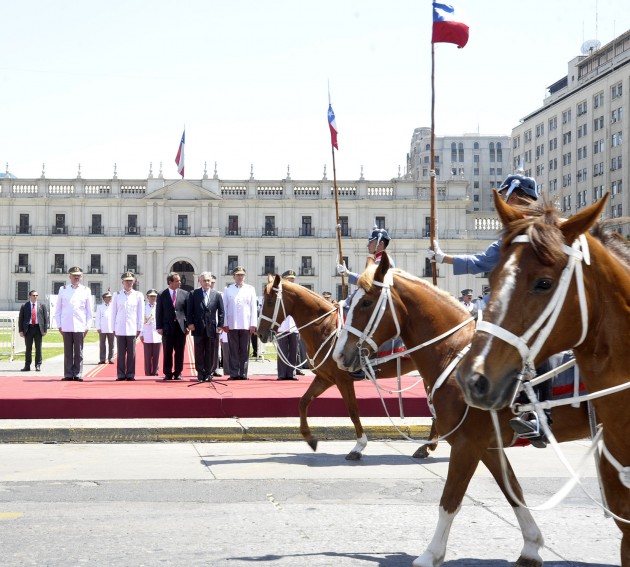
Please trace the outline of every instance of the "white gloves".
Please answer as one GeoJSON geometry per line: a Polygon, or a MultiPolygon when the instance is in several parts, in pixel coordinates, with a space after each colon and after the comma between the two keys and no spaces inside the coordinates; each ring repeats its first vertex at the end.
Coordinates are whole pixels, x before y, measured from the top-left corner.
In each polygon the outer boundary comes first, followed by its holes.
{"type": "Polygon", "coordinates": [[[440,264],[444,262],[444,257],[445,259],[446,254],[442,252],[436,239],[433,242],[433,250],[428,248],[427,253],[427,257],[431,262],[440,264]]]}
{"type": "Polygon", "coordinates": [[[346,263],[342,263],[337,265],[337,271],[339,275],[342,275],[348,273],[348,270],[345,264],[346,263]]]}

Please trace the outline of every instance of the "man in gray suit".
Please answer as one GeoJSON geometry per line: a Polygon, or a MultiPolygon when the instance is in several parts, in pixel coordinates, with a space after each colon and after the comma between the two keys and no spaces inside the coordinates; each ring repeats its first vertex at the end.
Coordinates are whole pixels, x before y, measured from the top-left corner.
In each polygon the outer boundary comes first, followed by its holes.
{"type": "Polygon", "coordinates": [[[201,287],[196,289],[189,295],[187,307],[187,318],[188,328],[192,333],[194,340],[195,366],[197,373],[198,380],[202,382],[207,381],[212,381],[213,368],[216,368],[216,346],[218,339],[217,330],[224,326],[224,310],[222,297],[217,291],[211,288],[211,272],[203,272],[199,278],[201,287]]]}
{"type": "Polygon", "coordinates": [[[40,372],[42,361],[42,339],[47,333],[49,325],[48,311],[44,305],[38,301],[38,292],[32,289],[29,294],[29,299],[21,308],[19,314],[18,326],[20,336],[24,338],[26,347],[25,356],[25,366],[20,371],[30,371],[32,359],[32,347],[34,342],[36,351],[35,358],[35,370],[40,372]]]}

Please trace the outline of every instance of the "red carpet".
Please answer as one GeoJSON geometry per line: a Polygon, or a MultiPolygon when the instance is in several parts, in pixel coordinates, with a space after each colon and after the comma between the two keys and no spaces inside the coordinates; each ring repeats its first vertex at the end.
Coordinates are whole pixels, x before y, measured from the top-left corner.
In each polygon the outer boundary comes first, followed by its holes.
{"type": "MultiPolygon", "coordinates": [[[[267,376],[251,375],[247,381],[229,381],[220,377],[211,383],[197,383],[193,362],[192,343],[189,339],[182,381],[163,382],[160,377],[142,377],[144,367],[143,348],[138,344],[136,366],[136,380],[132,382],[116,382],[116,364],[97,366],[84,375],[84,382],[65,382],[56,377],[12,376],[0,378],[0,418],[9,419],[118,418],[164,418],[279,417],[293,417],[298,415],[298,402],[314,378],[310,376],[303,376],[297,381],[277,381],[275,374],[267,376]]],[[[309,406],[309,417],[330,417],[347,416],[345,405],[337,389],[332,387],[309,406]]],[[[371,382],[365,380],[355,384],[361,415],[365,417],[386,417],[379,394],[371,382]]],[[[425,417],[430,416],[422,383],[403,394],[405,417],[425,417]]],[[[398,395],[383,393],[389,413],[394,416],[399,415],[398,395]]],[[[413,386],[418,380],[418,376],[403,376],[402,381],[403,388],[413,386]]],[[[396,389],[396,379],[378,380],[383,389],[396,389]]],[[[271,362],[268,369],[275,372],[275,363],[271,362]]]]}

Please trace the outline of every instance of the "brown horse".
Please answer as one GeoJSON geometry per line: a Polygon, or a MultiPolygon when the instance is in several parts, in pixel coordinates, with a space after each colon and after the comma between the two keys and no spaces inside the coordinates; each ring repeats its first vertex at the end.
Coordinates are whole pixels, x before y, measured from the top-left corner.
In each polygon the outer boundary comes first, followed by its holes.
{"type": "MultiPolygon", "coordinates": [[[[449,364],[472,340],[475,328],[468,311],[450,295],[422,280],[397,269],[391,269],[385,255],[378,266],[370,266],[359,279],[359,286],[333,355],[342,368],[352,371],[360,367],[364,356],[369,356],[372,350],[370,342],[378,344],[399,334],[409,350],[439,337],[439,341],[410,353],[422,377],[435,410],[437,431],[451,444],[449,468],[440,504],[439,522],[432,540],[424,553],[413,562],[414,567],[435,567],[443,563],[450,527],[459,510],[468,485],[480,461],[487,467],[512,507],[523,534],[524,545],[516,566],[531,567],[543,565],[538,551],[543,544],[543,537],[530,512],[513,499],[503,480],[500,454],[496,447],[495,432],[488,412],[468,407],[449,364]],[[373,321],[374,312],[383,309],[384,313],[376,326],[373,321]],[[440,387],[436,382],[443,373],[448,377],[440,387]],[[365,343],[359,337],[366,333],[365,343]]],[[[554,433],[560,441],[573,440],[588,437],[589,431],[586,404],[580,404],[579,409],[566,406],[554,410],[554,433]]],[[[499,414],[503,444],[508,445],[514,443],[514,435],[508,423],[513,414],[507,409],[499,414]]],[[[522,502],[522,490],[509,464],[507,472],[512,493],[522,502]]]]}
{"type": "Polygon", "coordinates": [[[606,500],[622,533],[621,562],[623,567],[630,567],[630,430],[630,389],[624,387],[629,386],[630,350],[627,343],[630,332],[630,257],[628,249],[597,223],[604,206],[606,197],[563,222],[551,207],[540,216],[530,218],[505,204],[495,194],[495,205],[505,228],[499,263],[490,276],[491,292],[486,326],[476,335],[470,352],[460,367],[458,379],[470,404],[486,409],[500,409],[509,404],[520,381],[531,378],[530,366],[555,353],[572,347],[587,390],[591,393],[611,389],[616,392],[593,400],[598,420],[603,424],[604,451],[600,461],[600,474],[606,500]],[[593,234],[586,233],[593,226],[593,234]]]}
{"type": "MultiPolygon", "coordinates": [[[[265,289],[257,333],[263,342],[269,341],[273,330],[282,323],[287,315],[291,315],[299,328],[301,338],[304,342],[308,356],[313,361],[315,377],[299,403],[300,426],[301,434],[312,449],[316,451],[318,441],[313,435],[307,421],[308,408],[311,402],[332,386],[337,386],[356,431],[357,443],[350,453],[346,456],[346,460],[359,460],[367,443],[367,439],[361,421],[352,377],[346,372],[342,372],[332,358],[332,349],[336,340],[339,307],[304,287],[286,280],[282,280],[278,275],[274,277],[270,275],[265,289]]],[[[393,377],[397,376],[396,360],[382,366],[377,374],[379,378],[393,377]]],[[[406,374],[414,370],[413,361],[403,358],[401,365],[401,374],[406,374]]],[[[424,459],[428,454],[428,448],[435,449],[435,445],[424,445],[413,455],[424,459]]]]}

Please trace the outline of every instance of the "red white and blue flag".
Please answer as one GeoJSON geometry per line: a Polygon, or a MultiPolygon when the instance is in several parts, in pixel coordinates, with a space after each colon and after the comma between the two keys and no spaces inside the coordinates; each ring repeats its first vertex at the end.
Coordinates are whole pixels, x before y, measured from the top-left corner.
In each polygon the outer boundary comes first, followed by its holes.
{"type": "Polygon", "coordinates": [[[338,145],[337,138],[338,132],[335,120],[335,115],[332,108],[331,104],[329,102],[328,115],[328,119],[331,136],[331,143],[334,148],[338,150],[338,145]]]}
{"type": "Polygon", "coordinates": [[[456,44],[458,48],[462,48],[467,44],[469,37],[469,28],[466,24],[462,23],[456,15],[454,5],[436,2],[433,2],[433,18],[432,43],[437,43],[444,42],[456,44]]]}
{"type": "Polygon", "coordinates": [[[184,130],[177,153],[175,160],[175,162],[177,165],[178,172],[183,179],[184,176],[184,166],[185,168],[184,160],[185,138],[185,130],[184,130]]]}

